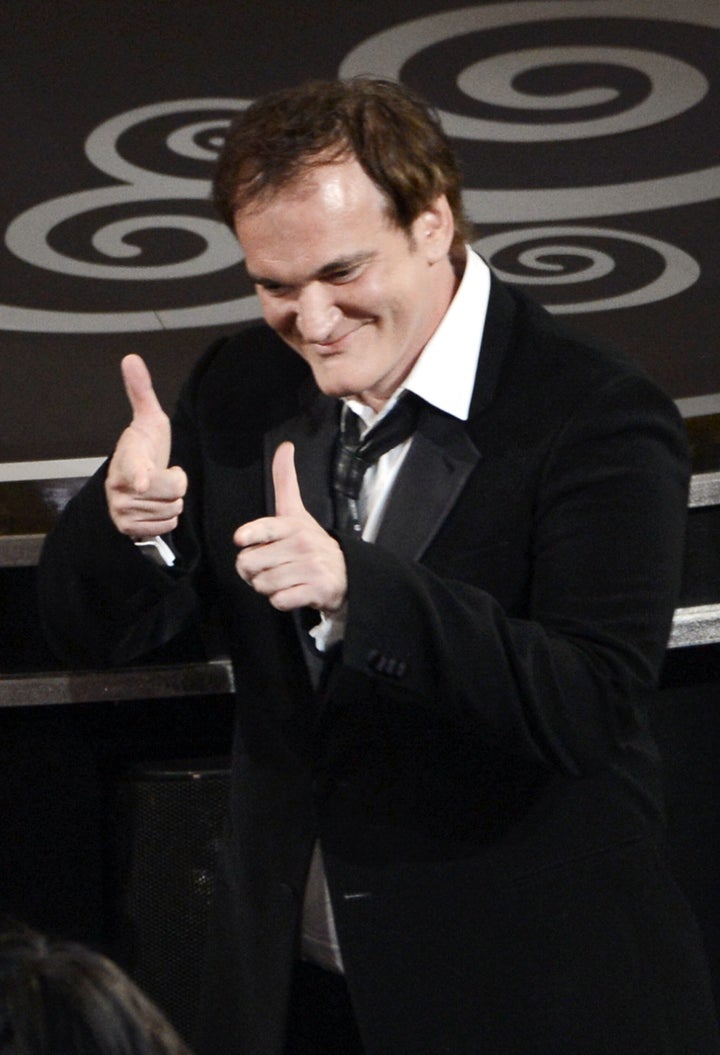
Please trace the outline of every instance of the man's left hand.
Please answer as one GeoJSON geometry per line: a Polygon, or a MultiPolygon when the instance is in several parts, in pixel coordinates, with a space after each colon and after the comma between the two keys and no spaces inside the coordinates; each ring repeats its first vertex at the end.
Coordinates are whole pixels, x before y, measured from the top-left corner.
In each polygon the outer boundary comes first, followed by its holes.
{"type": "Polygon", "coordinates": [[[265,595],[277,610],[286,611],[308,606],[329,615],[340,610],[346,599],[347,579],[345,562],[341,547],[304,508],[294,464],[294,448],[292,443],[284,442],[276,449],[272,467],[276,512],[276,516],[260,518],[240,526],[234,534],[234,542],[240,549],[236,562],[237,574],[258,592],[265,595]]]}

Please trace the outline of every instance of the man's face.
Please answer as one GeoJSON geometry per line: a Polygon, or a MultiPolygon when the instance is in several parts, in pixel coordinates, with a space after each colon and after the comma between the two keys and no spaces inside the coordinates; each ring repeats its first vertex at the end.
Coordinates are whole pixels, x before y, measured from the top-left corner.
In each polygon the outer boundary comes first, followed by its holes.
{"type": "Polygon", "coordinates": [[[234,228],[245,255],[247,270],[256,287],[266,322],[308,362],[320,390],[332,396],[352,395],[378,409],[405,378],[448,307],[457,283],[448,255],[453,230],[452,217],[444,196],[414,220],[410,236],[388,220],[383,195],[354,159],[317,166],[304,181],[279,192],[267,202],[239,211],[234,228]]]}

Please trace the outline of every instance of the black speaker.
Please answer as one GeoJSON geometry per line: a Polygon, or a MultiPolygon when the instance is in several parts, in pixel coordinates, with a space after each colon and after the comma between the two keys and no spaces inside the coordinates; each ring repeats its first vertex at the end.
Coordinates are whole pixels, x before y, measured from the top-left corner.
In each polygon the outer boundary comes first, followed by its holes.
{"type": "Polygon", "coordinates": [[[116,957],[128,973],[157,1004],[184,1038],[191,1035],[196,1015],[206,932],[214,889],[216,850],[226,808],[230,779],[229,761],[176,762],[134,767],[118,780],[115,869],[116,909],[116,957]]]}

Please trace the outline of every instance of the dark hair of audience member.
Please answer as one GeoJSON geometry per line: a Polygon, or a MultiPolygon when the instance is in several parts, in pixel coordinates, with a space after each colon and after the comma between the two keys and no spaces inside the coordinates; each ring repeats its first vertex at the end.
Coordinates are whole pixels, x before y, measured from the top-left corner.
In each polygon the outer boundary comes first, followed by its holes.
{"type": "Polygon", "coordinates": [[[81,944],[63,941],[53,941],[23,926],[12,925],[0,935],[0,1055],[191,1055],[190,1051],[160,1011],[113,961],[81,944]]]}

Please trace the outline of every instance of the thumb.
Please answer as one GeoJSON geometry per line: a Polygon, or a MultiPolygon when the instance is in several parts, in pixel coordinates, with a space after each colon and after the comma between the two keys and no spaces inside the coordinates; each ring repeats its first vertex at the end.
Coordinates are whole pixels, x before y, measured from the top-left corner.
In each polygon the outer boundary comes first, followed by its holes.
{"type": "Polygon", "coordinates": [[[306,513],[299,487],[294,462],[294,445],[289,442],[283,442],[278,446],[273,459],[272,470],[275,498],[275,511],[277,516],[298,516],[306,513]]]}
{"type": "Polygon", "coordinates": [[[142,492],[147,484],[147,473],[153,469],[164,470],[169,464],[171,441],[171,429],[169,419],[163,410],[154,390],[150,373],[144,361],[139,355],[131,354],[124,357],[121,364],[123,380],[133,414],[132,422],[125,435],[136,439],[128,442],[126,477],[136,481],[136,488],[142,492]]]}
{"type": "Polygon", "coordinates": [[[150,425],[155,418],[158,422],[166,417],[154,390],[151,375],[143,359],[138,354],[131,354],[124,357],[121,364],[122,374],[126,392],[133,412],[133,419],[150,425]]]}

